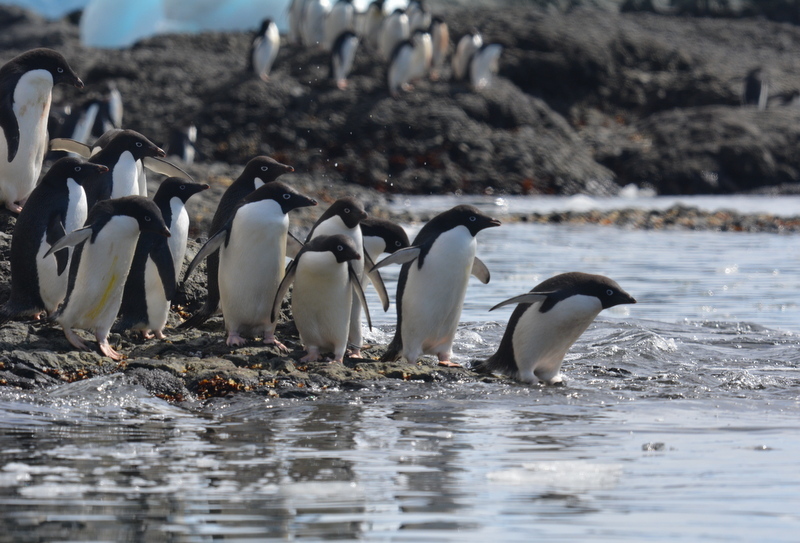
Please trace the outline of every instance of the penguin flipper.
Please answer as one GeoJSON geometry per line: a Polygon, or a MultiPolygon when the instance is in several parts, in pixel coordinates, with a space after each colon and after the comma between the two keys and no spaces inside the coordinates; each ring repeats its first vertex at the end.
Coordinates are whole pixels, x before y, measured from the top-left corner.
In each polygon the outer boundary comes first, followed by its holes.
{"type": "MultiPolygon", "coordinates": [[[[47,226],[46,237],[47,243],[52,246],[66,235],[66,233],[60,212],[54,213],[50,218],[47,226]]],[[[57,273],[60,277],[66,269],[69,258],[69,252],[66,248],[55,252],[55,256],[57,265],[57,273]]]]}
{"type": "Polygon", "coordinates": [[[150,257],[153,261],[158,271],[160,279],[162,283],[166,300],[171,301],[174,297],[177,290],[176,285],[174,264],[168,243],[164,239],[163,243],[156,243],[150,253],[150,257]]]}
{"type": "Polygon", "coordinates": [[[170,177],[175,177],[184,178],[194,182],[192,177],[182,169],[163,159],[155,157],[146,157],[141,161],[145,167],[154,172],[170,177]]]}
{"type": "Polygon", "coordinates": [[[85,241],[91,237],[93,232],[92,230],[92,226],[90,225],[74,231],[62,237],[45,253],[44,257],[47,257],[55,252],[70,246],[75,246],[85,241]]]}
{"type": "Polygon", "coordinates": [[[92,153],[92,149],[90,146],[75,140],[67,138],[55,138],[50,141],[50,151],[64,151],[74,153],[85,158],[91,157],[92,153]]]}
{"type": "Polygon", "coordinates": [[[492,307],[489,311],[492,311],[501,307],[508,305],[524,303],[544,302],[553,292],[530,292],[510,298],[499,303],[492,307]]]}
{"type": "Polygon", "coordinates": [[[372,326],[371,319],[365,295],[358,276],[350,263],[348,261],[348,272],[351,285],[355,294],[358,298],[364,311],[370,331],[372,330],[372,326]]]}
{"type": "Polygon", "coordinates": [[[490,280],[490,273],[486,264],[477,257],[474,257],[472,269],[471,274],[480,280],[484,284],[488,284],[490,280]]]}
{"type": "Polygon", "coordinates": [[[287,238],[286,256],[287,256],[293,259],[295,258],[304,245],[304,243],[296,236],[293,233],[289,232],[287,238]]]}
{"type": "Polygon", "coordinates": [[[271,311],[271,322],[276,322],[280,307],[281,304],[295,278],[297,266],[297,259],[293,259],[287,267],[285,274],[277,290],[271,311]]]}
{"type": "Polygon", "coordinates": [[[374,287],[381,301],[384,312],[389,310],[390,304],[389,296],[382,278],[378,270],[374,270],[374,263],[369,255],[364,250],[365,266],[365,270],[369,269],[375,271],[370,271],[367,275],[374,287]]]}
{"type": "Polygon", "coordinates": [[[376,270],[391,264],[404,264],[412,261],[418,257],[421,252],[421,248],[417,246],[413,246],[396,251],[373,266],[368,273],[371,273],[376,270]]]}
{"type": "Polygon", "coordinates": [[[20,135],[19,126],[17,119],[13,112],[13,93],[7,93],[2,97],[0,107],[0,126],[3,130],[7,142],[8,160],[9,163],[13,161],[18,151],[20,135]]]}
{"type": "Polygon", "coordinates": [[[226,239],[227,233],[227,229],[222,229],[209,239],[206,242],[189,264],[183,278],[183,283],[185,283],[191,275],[195,268],[206,258],[218,250],[226,239]]]}

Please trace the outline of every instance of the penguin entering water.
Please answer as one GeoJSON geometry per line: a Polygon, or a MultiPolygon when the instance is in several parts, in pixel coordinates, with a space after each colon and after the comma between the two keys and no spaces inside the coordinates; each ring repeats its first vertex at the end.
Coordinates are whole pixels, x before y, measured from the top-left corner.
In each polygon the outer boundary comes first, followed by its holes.
{"type": "MultiPolygon", "coordinates": [[[[262,186],[275,180],[284,173],[293,172],[294,168],[279,162],[267,156],[257,156],[249,161],[241,174],[226,190],[223,194],[213,217],[209,231],[209,238],[214,236],[229,221],[240,202],[251,193],[262,186]]],[[[179,328],[187,328],[199,326],[218,311],[220,299],[218,279],[219,257],[219,252],[215,251],[207,256],[206,275],[207,297],[202,308],[179,326],[179,328]]]]}
{"type": "Polygon", "coordinates": [[[168,237],[170,233],[156,204],[142,196],[127,196],[121,198],[101,201],[90,210],[85,226],[63,237],[50,248],[45,257],[66,247],[75,246],[70,266],[67,296],[52,318],[61,325],[68,342],[78,349],[87,350],[86,343],[71,329],[75,327],[94,331],[101,353],[115,360],[122,360],[122,355],[114,350],[108,343],[108,335],[121,304],[124,285],[129,272],[140,232],[154,232],[168,237]]]}
{"type": "Polygon", "coordinates": [[[271,68],[277,56],[280,45],[280,38],[278,28],[273,19],[267,18],[262,23],[261,27],[252,40],[248,56],[248,71],[256,75],[264,81],[268,81],[271,68]]]}
{"type": "Polygon", "coordinates": [[[532,383],[543,382],[553,384],[563,381],[560,371],[565,354],[568,350],[602,310],[621,304],[632,304],[637,302],[614,281],[604,276],[575,272],[556,275],[539,284],[528,293],[508,299],[492,307],[489,311],[511,304],[518,304],[511,317],[497,352],[488,359],[473,368],[477,371],[496,372],[505,374],[522,381],[532,383]]]}
{"type": "Polygon", "coordinates": [[[59,83],[70,84],[83,89],[83,83],[60,53],[49,49],[40,48],[28,51],[12,59],[0,68],[0,126],[3,132],[0,142],[0,200],[12,213],[19,213],[25,201],[36,185],[47,148],[47,129],[53,86],[59,83]]]}
{"type": "Polygon", "coordinates": [[[482,213],[472,206],[460,205],[436,216],[422,228],[409,248],[398,251],[378,263],[373,269],[377,269],[389,264],[402,264],[397,289],[396,301],[398,318],[394,337],[382,359],[391,362],[401,357],[413,363],[423,354],[437,355],[440,365],[459,366],[450,361],[453,341],[463,305],[470,274],[474,275],[484,283],[489,283],[490,275],[484,263],[475,256],[477,233],[486,228],[500,226],[500,222],[482,213]]]}
{"type": "Polygon", "coordinates": [[[37,316],[43,311],[52,314],[66,295],[69,263],[72,249],[66,248],[43,259],[44,254],[59,240],[67,234],[83,226],[88,212],[85,193],[82,184],[108,170],[105,166],[92,164],[76,158],[66,157],[56,161],[33,191],[17,220],[12,239],[10,253],[11,291],[9,300],[0,310],[0,324],[18,316],[37,316]]]}
{"type": "Polygon", "coordinates": [[[129,330],[140,331],[145,339],[156,338],[163,339],[171,301],[175,293],[186,250],[189,226],[189,216],[184,206],[191,196],[209,188],[207,184],[194,183],[182,178],[168,178],[162,182],[153,198],[153,202],[157,205],[171,234],[169,238],[154,232],[142,232],[139,237],[130,270],[125,284],[118,320],[114,330],[129,330]]]}
{"type": "Polygon", "coordinates": [[[328,236],[321,235],[308,241],[290,264],[276,294],[272,309],[272,319],[276,320],[280,305],[290,286],[294,283],[291,305],[296,326],[307,353],[300,361],[307,362],[319,360],[321,352],[333,351],[333,361],[342,363],[348,343],[348,325],[353,298],[357,297],[364,309],[371,330],[371,321],[359,277],[352,264],[361,261],[360,249],[349,236],[337,234],[328,236]]]}
{"type": "Polygon", "coordinates": [[[275,181],[264,185],[250,194],[234,212],[230,220],[203,246],[187,270],[187,278],[198,263],[213,253],[219,253],[218,279],[220,302],[228,336],[226,342],[228,346],[240,346],[246,343],[242,335],[262,336],[265,344],[275,345],[282,350],[289,350],[274,336],[277,320],[270,312],[280,283],[284,276],[286,249],[289,222],[288,213],[297,208],[316,205],[316,201],[300,194],[284,183],[275,181]]]}
{"type": "Polygon", "coordinates": [[[347,86],[347,79],[353,66],[356,52],[359,44],[359,39],[353,32],[347,31],[339,35],[334,43],[331,51],[329,76],[336,84],[339,89],[344,90],[347,86]]]}

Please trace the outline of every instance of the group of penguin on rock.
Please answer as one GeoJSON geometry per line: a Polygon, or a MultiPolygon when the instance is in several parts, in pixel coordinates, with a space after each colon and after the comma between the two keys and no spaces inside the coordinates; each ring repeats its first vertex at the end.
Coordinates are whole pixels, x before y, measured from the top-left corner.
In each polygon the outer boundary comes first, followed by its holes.
{"type": "MultiPolygon", "coordinates": [[[[183,171],[163,159],[164,151],[133,130],[111,129],[90,146],[70,140],[48,140],[47,123],[54,84],[84,85],[59,52],[39,47],[15,57],[0,68],[0,199],[18,217],[10,245],[11,294],[0,310],[0,324],[17,317],[46,317],[60,324],[69,343],[79,350],[89,348],[73,327],[93,331],[101,353],[117,361],[123,357],[107,341],[111,329],[140,331],[145,338],[164,338],[164,329],[185,256],[189,223],[186,200],[210,186],[194,182],[183,171]],[[38,181],[47,147],[79,154],[60,159],[38,181]],[[151,200],[147,198],[145,167],[166,176],[151,200]]],[[[220,199],[207,240],[187,268],[184,282],[205,258],[208,292],[204,306],[180,326],[197,326],[221,309],[229,346],[240,346],[254,336],[284,352],[289,350],[274,336],[281,303],[292,284],[291,310],[306,354],[301,361],[316,361],[329,352],[339,364],[345,356],[361,357],[362,311],[371,329],[371,320],[363,289],[369,280],[375,287],[385,312],[390,304],[379,270],[390,264],[401,264],[396,297],[397,327],[383,359],[416,361],[422,355],[435,355],[442,365],[458,366],[450,359],[470,274],[488,284],[490,272],[476,254],[476,234],[501,223],[469,205],[458,205],[428,221],[411,243],[402,227],[387,221],[368,217],[361,202],[349,197],[338,199],[320,217],[302,242],[289,232],[289,211],[318,203],[277,178],[294,169],[263,155],[251,159],[220,199]]],[[[603,276],[574,272],[552,277],[525,294],[501,302],[491,309],[517,304],[497,352],[475,368],[507,374],[527,382],[559,383],[561,362],[567,350],[603,309],[636,301],[613,281],[603,276]]]]}
{"type": "MultiPolygon", "coordinates": [[[[288,43],[319,48],[330,55],[329,77],[341,89],[345,89],[360,43],[374,52],[387,63],[386,82],[391,96],[398,97],[401,91],[410,91],[414,82],[426,77],[434,80],[438,79],[450,49],[450,38],[448,26],[442,18],[431,14],[420,0],[411,0],[405,9],[396,9],[387,14],[384,10],[384,0],[376,0],[370,3],[365,12],[358,12],[350,0],[291,0],[288,13],[289,24],[288,43]]],[[[502,46],[498,44],[484,44],[482,36],[476,29],[460,38],[452,59],[453,80],[468,81],[474,89],[479,89],[490,85],[493,73],[497,72],[502,46]]],[[[280,47],[280,37],[277,25],[272,19],[265,19],[253,38],[248,58],[248,69],[266,82],[280,47]]]]}

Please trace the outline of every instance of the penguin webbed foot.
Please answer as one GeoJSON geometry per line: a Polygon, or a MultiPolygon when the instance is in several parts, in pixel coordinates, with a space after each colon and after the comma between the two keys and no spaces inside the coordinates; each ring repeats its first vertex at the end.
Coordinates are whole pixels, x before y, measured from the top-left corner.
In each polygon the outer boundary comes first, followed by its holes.
{"type": "Polygon", "coordinates": [[[107,337],[105,338],[97,338],[99,350],[103,355],[108,357],[115,361],[119,361],[123,359],[123,355],[112,348],[109,343],[107,337]]]}
{"type": "Polygon", "coordinates": [[[6,201],[5,206],[10,212],[14,214],[18,214],[20,213],[22,209],[22,205],[12,202],[7,202],[6,201]]]}
{"type": "Polygon", "coordinates": [[[318,349],[313,347],[309,348],[306,355],[300,359],[300,362],[314,362],[320,360],[321,357],[318,349]]]}
{"type": "Polygon", "coordinates": [[[246,340],[239,335],[238,333],[234,332],[229,332],[226,342],[226,346],[240,347],[246,345],[246,340]]]}
{"type": "Polygon", "coordinates": [[[263,344],[267,345],[271,345],[277,348],[281,353],[287,353],[291,350],[285,345],[276,339],[273,333],[266,333],[263,340],[263,344]]]}
{"type": "Polygon", "coordinates": [[[72,330],[68,328],[64,328],[63,330],[66,338],[71,345],[77,349],[85,351],[88,351],[89,349],[85,342],[72,330]]]}
{"type": "Polygon", "coordinates": [[[345,355],[349,358],[363,359],[363,356],[360,348],[353,347],[349,349],[348,349],[345,355]]]}
{"type": "Polygon", "coordinates": [[[461,364],[451,361],[450,359],[451,353],[440,353],[437,355],[438,359],[438,363],[440,366],[456,368],[462,368],[461,364]]]}

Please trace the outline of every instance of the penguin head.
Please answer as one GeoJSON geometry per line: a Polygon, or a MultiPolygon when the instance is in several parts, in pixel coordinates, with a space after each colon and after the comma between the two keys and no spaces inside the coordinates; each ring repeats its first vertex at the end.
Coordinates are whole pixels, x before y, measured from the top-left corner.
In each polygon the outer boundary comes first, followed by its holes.
{"type": "Polygon", "coordinates": [[[134,218],[137,222],[141,232],[153,232],[167,237],[171,236],[170,232],[157,205],[151,200],[142,196],[134,195],[98,202],[93,210],[102,204],[108,205],[112,215],[125,215],[134,218]]]}
{"type": "Polygon", "coordinates": [[[360,224],[363,236],[373,236],[382,238],[384,240],[386,253],[393,253],[399,250],[410,246],[410,242],[407,234],[402,227],[390,221],[374,218],[369,218],[361,221],[360,224]]]}
{"type": "Polygon", "coordinates": [[[616,282],[605,276],[580,272],[570,272],[557,275],[542,282],[533,289],[533,293],[539,292],[548,294],[548,300],[541,306],[540,311],[545,312],[552,308],[555,303],[576,295],[588,296],[597,298],[603,310],[614,306],[624,304],[633,304],[637,301],[619,286],[616,282]]]}
{"type": "Polygon", "coordinates": [[[356,199],[351,197],[345,197],[337,200],[332,204],[321,218],[319,222],[333,216],[338,216],[348,228],[356,228],[362,220],[366,219],[368,215],[363,206],[363,204],[356,199]]]}
{"type": "MultiPolygon", "coordinates": [[[[140,160],[146,157],[158,157],[162,158],[167,155],[164,151],[143,135],[134,130],[117,130],[103,150],[113,150],[121,152],[126,151],[130,152],[136,160],[140,160]]],[[[94,144],[97,145],[106,134],[94,144]]]]}
{"type": "Polygon", "coordinates": [[[257,156],[249,161],[239,178],[255,179],[258,178],[265,184],[275,180],[281,175],[294,171],[293,167],[279,162],[267,156],[257,156]]]}
{"type": "Polygon", "coordinates": [[[162,182],[153,198],[155,202],[169,201],[171,198],[178,197],[184,204],[192,196],[209,188],[209,184],[196,183],[180,177],[169,177],[162,182]]]}
{"type": "Polygon", "coordinates": [[[273,22],[271,18],[266,18],[262,21],[258,34],[260,36],[265,35],[269,27],[273,22]]]}
{"type": "Polygon", "coordinates": [[[445,227],[465,226],[473,236],[485,228],[496,227],[501,225],[500,221],[482,213],[476,207],[469,205],[459,205],[439,215],[445,227]]]}
{"type": "Polygon", "coordinates": [[[316,206],[317,202],[314,199],[304,196],[288,185],[279,181],[273,181],[262,186],[245,198],[244,203],[247,203],[271,199],[277,202],[281,207],[282,212],[285,214],[294,209],[311,206],[316,206]]]}
{"type": "Polygon", "coordinates": [[[594,293],[601,303],[604,310],[617,305],[628,304],[633,304],[637,303],[635,299],[618,285],[615,281],[603,276],[595,276],[594,293]]]}
{"type": "Polygon", "coordinates": [[[91,163],[79,158],[71,157],[65,157],[56,161],[44,176],[41,182],[42,184],[59,183],[65,183],[67,179],[71,179],[82,186],[85,181],[93,179],[103,173],[108,172],[108,168],[104,165],[91,163]]]}
{"type": "Polygon", "coordinates": [[[338,264],[352,260],[361,260],[361,255],[355,243],[351,237],[340,234],[326,236],[319,236],[309,241],[305,246],[307,251],[324,252],[332,252],[338,264]]]}
{"type": "Polygon", "coordinates": [[[61,83],[72,85],[80,89],[84,87],[83,82],[71,68],[62,54],[51,49],[45,48],[37,48],[28,51],[14,58],[9,64],[14,63],[19,71],[25,72],[32,70],[40,69],[48,71],[52,75],[54,85],[61,83]]]}

